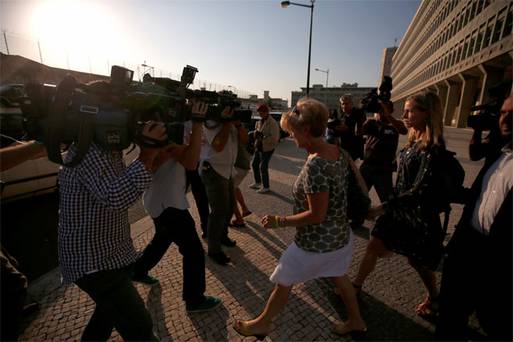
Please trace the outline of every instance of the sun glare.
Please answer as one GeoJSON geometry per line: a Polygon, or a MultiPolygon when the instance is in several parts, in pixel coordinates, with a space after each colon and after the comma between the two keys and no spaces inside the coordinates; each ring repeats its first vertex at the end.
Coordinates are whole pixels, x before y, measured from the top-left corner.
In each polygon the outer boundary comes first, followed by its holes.
{"type": "Polygon", "coordinates": [[[33,35],[39,39],[44,46],[51,46],[56,51],[63,51],[88,58],[96,57],[108,59],[118,46],[120,37],[117,31],[116,20],[105,7],[98,3],[89,1],[53,0],[49,0],[36,5],[32,13],[31,23],[33,35]]]}

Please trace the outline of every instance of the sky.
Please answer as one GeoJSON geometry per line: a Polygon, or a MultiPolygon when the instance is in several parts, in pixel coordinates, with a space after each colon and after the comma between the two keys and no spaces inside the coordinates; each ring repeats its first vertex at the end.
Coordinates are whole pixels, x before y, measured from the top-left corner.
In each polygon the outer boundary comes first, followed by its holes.
{"type": "MultiPolygon", "coordinates": [[[[310,9],[293,5],[282,9],[279,0],[114,0],[107,1],[42,0],[0,0],[0,26],[6,37],[11,54],[19,54],[53,66],[106,74],[112,64],[124,65],[135,70],[135,78],[151,69],[140,66],[145,64],[153,67],[154,75],[178,78],[185,64],[198,67],[197,84],[212,89],[217,85],[238,92],[241,96],[254,93],[263,98],[263,90],[269,90],[271,96],[290,100],[291,92],[306,86],[310,9]]],[[[361,86],[374,86],[379,83],[380,65],[383,48],[394,46],[394,38],[400,40],[406,31],[420,3],[416,0],[317,0],[314,5],[310,84],[325,84],[327,74],[314,69],[329,70],[329,86],[356,82],[361,86]]],[[[6,42],[1,38],[0,51],[6,52],[6,42]]],[[[296,0],[297,3],[310,4],[310,0],[296,0]]]]}

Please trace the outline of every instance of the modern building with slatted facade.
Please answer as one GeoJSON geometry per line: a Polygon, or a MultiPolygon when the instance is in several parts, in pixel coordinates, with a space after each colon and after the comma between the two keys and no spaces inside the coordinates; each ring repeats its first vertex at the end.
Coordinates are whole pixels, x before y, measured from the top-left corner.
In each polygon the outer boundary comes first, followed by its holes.
{"type": "Polygon", "coordinates": [[[392,98],[396,105],[397,110],[401,110],[407,97],[420,90],[431,89],[439,93],[444,111],[444,124],[464,128],[472,106],[488,102],[488,90],[498,83],[510,78],[513,55],[513,37],[512,33],[513,13],[513,1],[505,0],[423,0],[392,59],[391,75],[393,79],[394,88],[392,98]]]}

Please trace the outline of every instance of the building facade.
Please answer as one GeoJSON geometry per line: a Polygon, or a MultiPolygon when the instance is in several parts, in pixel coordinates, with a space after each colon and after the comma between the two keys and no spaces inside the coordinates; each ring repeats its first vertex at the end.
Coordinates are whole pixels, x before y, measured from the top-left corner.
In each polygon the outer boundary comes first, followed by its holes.
{"type": "MultiPolygon", "coordinates": [[[[380,78],[378,81],[380,84],[384,77],[385,76],[391,76],[392,63],[393,57],[394,56],[396,51],[397,51],[397,47],[391,47],[383,49],[383,52],[381,64],[381,73],[380,78]]],[[[378,86],[379,88],[379,83],[378,86]]]]}
{"type": "Polygon", "coordinates": [[[430,89],[438,93],[441,99],[444,112],[444,124],[464,128],[472,106],[486,103],[489,99],[489,89],[501,82],[511,82],[511,69],[513,54],[513,37],[512,33],[513,13],[513,1],[505,0],[423,0],[392,60],[391,74],[394,86],[392,99],[396,104],[395,108],[402,108],[404,101],[408,96],[425,89],[430,89]]]}
{"type": "MultiPolygon", "coordinates": [[[[309,96],[322,102],[325,103],[330,110],[339,109],[339,99],[342,95],[351,94],[353,98],[353,104],[356,106],[360,106],[361,99],[363,99],[374,88],[370,87],[358,87],[358,83],[349,84],[344,82],[340,87],[325,87],[320,84],[314,84],[310,89],[309,96]]],[[[295,91],[291,92],[291,105],[293,106],[298,100],[306,95],[306,88],[301,88],[301,91],[295,91]]]]}

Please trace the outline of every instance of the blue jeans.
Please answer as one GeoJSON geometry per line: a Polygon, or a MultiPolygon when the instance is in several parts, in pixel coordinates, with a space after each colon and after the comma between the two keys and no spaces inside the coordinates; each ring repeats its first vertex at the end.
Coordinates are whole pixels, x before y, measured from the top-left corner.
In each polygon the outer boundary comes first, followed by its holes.
{"type": "Polygon", "coordinates": [[[106,341],[110,336],[114,327],[125,341],[140,341],[157,340],[153,333],[153,325],[151,316],[138,292],[133,285],[131,280],[129,267],[123,269],[109,270],[105,270],[86,275],[79,279],[75,282],[79,288],[86,292],[93,300],[96,304],[96,308],[87,325],[80,340],[85,341],[106,341]]]}
{"type": "Polygon", "coordinates": [[[273,154],[274,150],[272,150],[267,152],[255,151],[252,162],[252,168],[253,170],[255,183],[262,183],[264,188],[269,188],[269,173],[268,175],[269,162],[273,154]]]}

